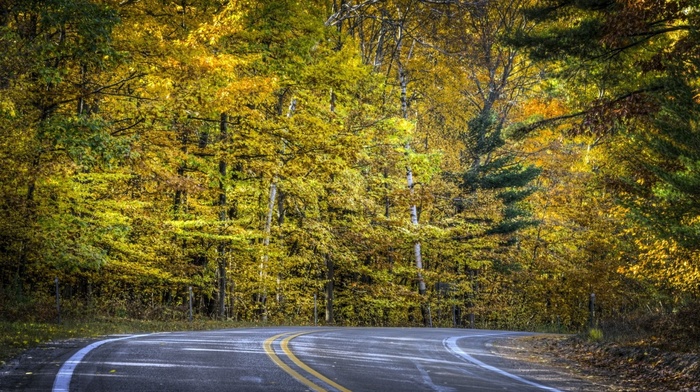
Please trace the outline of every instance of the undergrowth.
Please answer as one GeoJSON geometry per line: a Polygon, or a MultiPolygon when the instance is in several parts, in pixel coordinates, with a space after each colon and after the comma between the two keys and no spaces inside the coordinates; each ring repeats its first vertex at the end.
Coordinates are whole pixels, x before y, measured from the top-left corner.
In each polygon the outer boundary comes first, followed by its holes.
{"type": "Polygon", "coordinates": [[[700,302],[693,302],[672,311],[662,311],[652,312],[624,319],[602,321],[599,327],[604,337],[604,341],[628,345],[653,347],[663,350],[682,352],[700,352],[700,302]]]}

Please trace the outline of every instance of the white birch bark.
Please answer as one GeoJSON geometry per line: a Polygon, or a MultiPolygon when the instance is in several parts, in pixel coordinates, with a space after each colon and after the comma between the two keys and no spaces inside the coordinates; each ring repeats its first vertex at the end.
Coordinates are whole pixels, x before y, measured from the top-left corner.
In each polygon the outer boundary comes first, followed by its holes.
{"type": "MultiPolygon", "coordinates": [[[[426,291],[425,282],[421,271],[423,270],[422,260],[421,245],[421,241],[416,241],[414,244],[414,248],[415,264],[418,271],[419,294],[424,295],[426,291]]],[[[419,227],[417,207],[413,202],[410,207],[411,222],[414,227],[419,227]]],[[[414,185],[413,174],[411,168],[407,166],[407,184],[410,190],[411,197],[414,193],[414,185]]],[[[407,151],[411,146],[407,143],[406,143],[407,151]]]]}
{"type": "MultiPolygon", "coordinates": [[[[419,293],[422,299],[425,300],[426,286],[422,272],[423,269],[421,243],[418,239],[414,244],[414,250],[415,264],[417,271],[417,277],[419,289],[419,293]]],[[[399,79],[400,85],[402,118],[408,120],[407,75],[403,65],[400,61],[398,67],[399,79]]],[[[413,173],[409,164],[406,168],[407,184],[410,191],[411,199],[410,212],[412,225],[418,229],[419,223],[417,207],[413,201],[415,182],[414,184],[413,173]]],[[[429,303],[421,303],[421,309],[424,325],[428,326],[432,326],[429,303]]],[[[405,144],[406,153],[409,154],[412,150],[410,143],[408,140],[405,144]]],[[[408,55],[408,59],[410,59],[413,48],[412,46],[408,55]]],[[[400,43],[402,37],[399,37],[399,53],[401,45],[400,43]]]]}
{"type": "MultiPolygon", "coordinates": [[[[271,226],[277,194],[277,190],[278,174],[276,173],[272,178],[270,186],[268,204],[264,229],[263,247],[264,251],[261,261],[259,275],[262,288],[262,317],[263,321],[267,321],[268,316],[267,311],[267,306],[265,305],[267,294],[267,287],[265,284],[266,273],[269,262],[269,249],[271,233],[271,226]]],[[[291,117],[296,107],[296,99],[292,99],[287,112],[287,118],[291,117]]],[[[277,277],[277,284],[278,288],[276,296],[278,303],[280,299],[279,285],[280,287],[281,279],[279,275],[277,277]]],[[[282,152],[284,152],[284,139],[282,139],[282,152]]],[[[280,162],[280,167],[283,165],[280,162]]]]}

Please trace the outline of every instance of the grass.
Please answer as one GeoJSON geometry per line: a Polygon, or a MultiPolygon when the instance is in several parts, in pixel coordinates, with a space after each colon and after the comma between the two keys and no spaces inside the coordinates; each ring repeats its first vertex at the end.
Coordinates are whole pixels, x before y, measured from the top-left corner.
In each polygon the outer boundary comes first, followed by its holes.
{"type": "Polygon", "coordinates": [[[150,321],[126,319],[96,319],[81,321],[67,321],[60,324],[35,322],[8,322],[0,321],[0,366],[28,349],[35,347],[47,342],[75,338],[92,338],[114,334],[141,333],[192,330],[202,330],[254,326],[256,324],[224,321],[204,320],[196,320],[192,322],[184,321],[150,321]]]}
{"type": "Polygon", "coordinates": [[[603,340],[604,336],[604,334],[602,330],[598,328],[592,328],[588,330],[588,340],[594,342],[599,342],[603,340]]]}

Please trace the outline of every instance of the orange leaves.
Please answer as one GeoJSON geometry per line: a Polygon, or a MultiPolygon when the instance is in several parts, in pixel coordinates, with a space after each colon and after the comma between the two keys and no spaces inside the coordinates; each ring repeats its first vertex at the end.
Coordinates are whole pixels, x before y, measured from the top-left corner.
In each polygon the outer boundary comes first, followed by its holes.
{"type": "Polygon", "coordinates": [[[547,118],[553,118],[568,113],[569,109],[559,99],[550,99],[534,98],[523,102],[523,104],[518,106],[518,115],[513,119],[516,121],[523,121],[532,116],[547,118]]]}

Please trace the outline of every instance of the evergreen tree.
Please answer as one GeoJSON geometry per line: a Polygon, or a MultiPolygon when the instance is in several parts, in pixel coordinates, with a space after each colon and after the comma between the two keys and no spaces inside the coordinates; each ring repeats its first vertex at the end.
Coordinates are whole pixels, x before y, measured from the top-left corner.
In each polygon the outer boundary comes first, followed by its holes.
{"type": "Polygon", "coordinates": [[[14,286],[20,294],[23,281],[34,285],[59,270],[67,271],[98,266],[109,257],[109,244],[124,239],[123,217],[110,212],[111,203],[102,198],[108,191],[104,185],[112,180],[123,184],[118,168],[129,154],[129,138],[119,134],[119,120],[103,108],[104,99],[126,80],[110,72],[120,60],[112,42],[112,30],[119,21],[117,14],[109,7],[89,1],[75,0],[53,0],[49,1],[7,1],[0,4],[0,43],[5,48],[0,56],[0,153],[3,157],[0,167],[0,248],[0,286],[14,286]]]}
{"type": "Polygon", "coordinates": [[[558,78],[568,91],[573,110],[569,114],[533,123],[528,129],[558,121],[576,119],[570,127],[571,133],[588,135],[607,142],[601,145],[609,156],[606,164],[598,168],[598,179],[617,195],[618,199],[629,211],[628,216],[640,227],[637,243],[648,243],[649,238],[640,232],[651,230],[658,247],[681,246],[691,253],[664,265],[652,263],[643,273],[662,283],[670,274],[697,295],[697,273],[686,271],[689,260],[692,272],[700,269],[697,253],[700,235],[699,172],[700,147],[697,122],[700,111],[697,95],[700,43],[698,7],[693,1],[649,1],[629,2],[612,0],[566,1],[538,1],[527,13],[538,22],[535,29],[514,34],[513,42],[528,48],[533,58],[549,64],[549,75],[558,78]],[[568,23],[574,17],[577,23],[568,23]]]}

